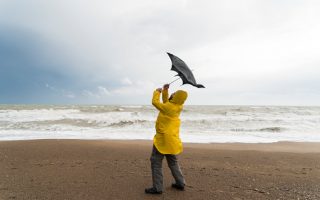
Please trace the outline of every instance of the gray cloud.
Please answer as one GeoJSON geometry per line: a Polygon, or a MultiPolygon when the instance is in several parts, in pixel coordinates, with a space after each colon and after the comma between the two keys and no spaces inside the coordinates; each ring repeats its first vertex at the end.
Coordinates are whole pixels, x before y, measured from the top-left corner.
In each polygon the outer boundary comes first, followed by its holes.
{"type": "MultiPolygon", "coordinates": [[[[30,35],[23,40],[17,41],[7,35],[5,39],[11,38],[9,46],[18,43],[23,49],[23,55],[29,59],[27,67],[31,74],[38,73],[42,78],[35,79],[30,75],[24,80],[31,79],[39,85],[30,95],[46,102],[49,96],[55,95],[54,102],[68,101],[78,103],[148,103],[153,88],[171,80],[175,73],[169,72],[170,62],[165,52],[168,51],[176,54],[187,62],[194,72],[199,82],[207,86],[206,90],[198,90],[186,85],[182,87],[191,92],[189,103],[194,104],[301,104],[301,101],[294,100],[297,96],[308,96],[302,104],[314,104],[319,98],[318,86],[320,61],[318,55],[320,44],[319,5],[318,1],[237,1],[233,0],[221,1],[190,1],[186,0],[172,1],[149,1],[145,0],[131,1],[90,1],[78,0],[64,1],[60,0],[50,1],[25,1],[3,0],[0,4],[0,30],[7,30],[9,26],[11,30],[10,34],[30,35]],[[46,87],[47,84],[57,89],[53,91],[46,87]],[[30,40],[35,41],[27,45],[30,40]]],[[[11,96],[15,84],[12,80],[7,88],[1,87],[13,99],[20,95],[11,96]]],[[[24,62],[20,62],[10,73],[19,74],[24,62]]],[[[180,84],[175,84],[172,89],[178,89],[180,84]]],[[[7,47],[3,45],[0,50],[7,51],[7,47]]],[[[14,52],[15,58],[23,56],[14,52]]],[[[8,66],[2,59],[1,66],[8,66]]],[[[14,60],[6,57],[7,62],[14,60]]]]}

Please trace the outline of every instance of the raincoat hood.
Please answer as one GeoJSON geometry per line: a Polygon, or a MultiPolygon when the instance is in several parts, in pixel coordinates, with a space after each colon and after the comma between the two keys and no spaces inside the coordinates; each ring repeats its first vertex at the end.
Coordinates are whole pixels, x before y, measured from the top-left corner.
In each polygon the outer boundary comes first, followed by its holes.
{"type": "Polygon", "coordinates": [[[188,96],[187,92],[183,90],[179,90],[175,92],[172,99],[171,98],[170,102],[180,105],[183,105],[188,96]]]}

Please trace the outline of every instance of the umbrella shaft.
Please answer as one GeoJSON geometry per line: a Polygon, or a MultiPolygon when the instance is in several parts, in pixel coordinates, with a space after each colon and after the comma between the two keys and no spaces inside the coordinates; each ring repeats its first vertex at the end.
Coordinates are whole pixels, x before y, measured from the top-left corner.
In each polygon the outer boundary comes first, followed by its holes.
{"type": "Polygon", "coordinates": [[[173,81],[169,83],[169,85],[175,82],[180,79],[180,77],[178,78],[173,81]]]}

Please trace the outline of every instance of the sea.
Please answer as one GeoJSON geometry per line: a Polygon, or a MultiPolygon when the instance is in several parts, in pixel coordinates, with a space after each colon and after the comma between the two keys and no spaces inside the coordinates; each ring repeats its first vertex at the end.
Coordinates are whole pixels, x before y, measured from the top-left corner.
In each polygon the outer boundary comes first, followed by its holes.
{"type": "MultiPolygon", "coordinates": [[[[70,139],[99,140],[111,139],[120,140],[152,140],[155,133],[155,123],[158,112],[155,108],[150,105],[0,105],[0,140],[24,140],[47,139],[70,139]]],[[[186,105],[181,115],[181,123],[180,136],[183,142],[192,143],[270,143],[282,141],[301,142],[320,142],[320,107],[269,106],[196,106],[186,105]]]]}

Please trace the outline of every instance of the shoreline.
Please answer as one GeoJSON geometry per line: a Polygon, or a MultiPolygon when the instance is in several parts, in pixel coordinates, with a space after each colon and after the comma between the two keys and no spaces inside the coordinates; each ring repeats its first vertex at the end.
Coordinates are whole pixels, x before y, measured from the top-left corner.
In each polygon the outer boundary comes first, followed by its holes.
{"type": "Polygon", "coordinates": [[[55,139],[53,140],[36,140],[0,141],[0,199],[76,199],[92,200],[109,199],[137,199],[141,200],[156,199],[175,199],[179,200],[204,199],[229,199],[233,200],[248,199],[320,199],[320,143],[284,143],[258,144],[222,144],[218,143],[212,144],[184,144],[184,151],[178,158],[187,183],[185,192],[177,191],[170,187],[173,179],[165,161],[163,161],[164,181],[164,194],[157,196],[144,195],[144,188],[151,187],[151,180],[150,157],[152,145],[152,140],[67,140],[55,139]]]}
{"type": "MultiPolygon", "coordinates": [[[[320,142],[306,142],[284,141],[278,141],[280,142],[264,143],[249,143],[237,142],[215,143],[207,143],[183,142],[183,146],[189,148],[197,148],[217,150],[230,150],[249,151],[253,151],[276,152],[281,152],[304,153],[320,153],[320,142]]],[[[46,142],[47,141],[85,141],[98,143],[102,142],[111,142],[123,144],[137,144],[141,145],[148,146],[152,145],[153,140],[135,139],[130,140],[126,139],[67,139],[28,139],[24,140],[0,140],[0,144],[10,142],[31,142],[42,141],[46,142]]]]}

